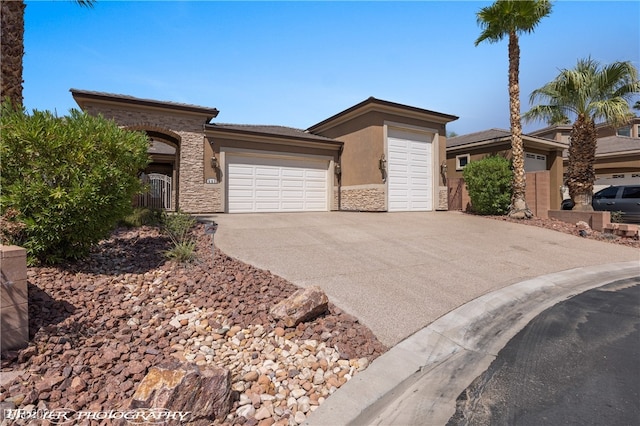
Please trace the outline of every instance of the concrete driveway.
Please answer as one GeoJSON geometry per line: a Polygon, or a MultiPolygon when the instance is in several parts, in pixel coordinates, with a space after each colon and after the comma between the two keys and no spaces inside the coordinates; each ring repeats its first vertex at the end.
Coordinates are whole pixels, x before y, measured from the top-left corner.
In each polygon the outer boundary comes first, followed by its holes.
{"type": "Polygon", "coordinates": [[[636,249],[608,243],[593,241],[545,229],[466,215],[458,212],[379,213],[326,212],[322,213],[242,214],[211,216],[219,225],[215,238],[216,245],[228,255],[272,272],[302,287],[318,285],[326,292],[332,302],[367,325],[385,345],[392,346],[454,309],[484,294],[533,277],[579,267],[627,261],[640,261],[640,252],[636,249]]]}

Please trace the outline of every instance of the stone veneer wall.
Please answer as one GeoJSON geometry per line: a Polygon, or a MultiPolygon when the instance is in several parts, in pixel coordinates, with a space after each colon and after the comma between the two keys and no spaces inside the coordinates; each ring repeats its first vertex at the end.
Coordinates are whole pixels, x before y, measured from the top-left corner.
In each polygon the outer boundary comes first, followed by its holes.
{"type": "Polygon", "coordinates": [[[210,213],[223,211],[221,200],[221,189],[219,185],[209,184],[204,184],[204,169],[205,165],[204,152],[204,136],[203,127],[204,121],[202,117],[176,113],[162,112],[151,112],[135,109],[114,108],[103,105],[86,105],[85,112],[96,115],[101,114],[107,118],[112,119],[122,126],[137,129],[155,130],[161,132],[167,130],[180,137],[179,148],[180,155],[178,173],[178,209],[188,213],[210,213]]]}
{"type": "Polygon", "coordinates": [[[438,205],[436,209],[437,210],[448,210],[448,188],[445,186],[440,186],[439,189],[439,196],[438,205]]]}
{"type": "Polygon", "coordinates": [[[360,185],[356,186],[341,187],[341,210],[354,211],[386,211],[386,190],[385,185],[360,185]]]}
{"type": "Polygon", "coordinates": [[[29,334],[28,307],[27,273],[26,264],[26,249],[16,246],[8,246],[0,245],[0,345],[0,352],[24,347],[28,344],[29,334]]]}

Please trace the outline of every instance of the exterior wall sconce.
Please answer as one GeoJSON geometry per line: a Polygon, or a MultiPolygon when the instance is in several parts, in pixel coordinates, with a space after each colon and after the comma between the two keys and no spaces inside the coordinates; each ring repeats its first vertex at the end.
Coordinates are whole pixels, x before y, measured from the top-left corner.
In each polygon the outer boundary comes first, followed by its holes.
{"type": "Polygon", "coordinates": [[[379,161],[379,167],[380,171],[384,173],[386,171],[386,167],[387,161],[385,157],[384,153],[383,153],[379,161]]]}
{"type": "Polygon", "coordinates": [[[384,152],[379,160],[379,170],[380,170],[383,183],[385,183],[387,179],[387,169],[386,171],[387,165],[387,161],[385,157],[384,152]]]}
{"type": "Polygon", "coordinates": [[[447,168],[446,160],[443,160],[440,166],[440,171],[443,183],[446,184],[447,182],[447,172],[448,166],[447,168]]]}
{"type": "Polygon", "coordinates": [[[219,165],[218,162],[217,158],[214,155],[213,157],[212,155],[210,164],[212,169],[217,170],[219,165]]]}
{"type": "Polygon", "coordinates": [[[335,163],[334,166],[334,172],[337,177],[341,176],[341,167],[340,163],[335,163]]]}

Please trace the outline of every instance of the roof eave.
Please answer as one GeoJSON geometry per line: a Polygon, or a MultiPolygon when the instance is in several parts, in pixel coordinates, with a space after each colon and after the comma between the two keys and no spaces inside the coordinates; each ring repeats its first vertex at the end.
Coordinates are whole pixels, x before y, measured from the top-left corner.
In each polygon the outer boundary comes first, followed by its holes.
{"type": "Polygon", "coordinates": [[[327,148],[328,146],[335,150],[339,150],[344,144],[343,142],[330,139],[322,140],[311,137],[288,135],[269,133],[247,130],[224,128],[217,127],[211,124],[205,124],[205,134],[214,134],[223,135],[231,139],[242,140],[248,137],[253,140],[268,142],[272,142],[276,140],[285,141],[285,144],[291,144],[296,145],[296,142],[304,142],[304,146],[314,146],[327,148]]]}
{"type": "Polygon", "coordinates": [[[184,104],[173,103],[122,95],[96,92],[81,90],[72,88],[70,91],[77,104],[84,110],[86,105],[86,101],[92,101],[106,104],[129,105],[133,105],[147,108],[176,111],[204,116],[207,122],[216,117],[219,113],[218,108],[210,108],[184,104]]]}
{"type": "Polygon", "coordinates": [[[376,111],[392,113],[408,116],[414,118],[425,119],[443,124],[457,120],[458,116],[451,115],[428,110],[378,99],[371,97],[306,129],[312,133],[321,132],[372,111],[376,111]]]}

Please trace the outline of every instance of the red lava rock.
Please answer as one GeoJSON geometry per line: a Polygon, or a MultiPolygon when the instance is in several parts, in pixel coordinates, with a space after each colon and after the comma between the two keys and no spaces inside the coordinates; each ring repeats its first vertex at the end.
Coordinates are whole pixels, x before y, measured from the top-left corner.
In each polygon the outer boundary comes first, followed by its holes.
{"type": "MultiPolygon", "coordinates": [[[[250,325],[262,325],[267,333],[272,331],[281,336],[309,336],[332,335],[326,341],[328,346],[338,346],[342,356],[353,358],[367,357],[370,361],[387,350],[370,331],[329,303],[326,313],[295,328],[286,327],[282,320],[273,325],[268,309],[293,294],[298,288],[281,278],[238,261],[217,250],[212,267],[210,237],[204,234],[202,225],[197,225],[195,232],[199,257],[208,261],[189,265],[182,265],[166,260],[161,253],[168,248],[168,240],[155,228],[147,227],[131,230],[119,229],[95,247],[87,259],[55,267],[28,267],[29,323],[30,345],[22,350],[2,354],[2,370],[26,370],[21,377],[3,386],[9,395],[26,395],[19,408],[31,404],[44,403],[49,409],[60,408],[97,411],[126,407],[136,388],[147,374],[148,368],[176,359],[171,347],[191,335],[191,331],[169,327],[169,322],[175,315],[176,310],[187,312],[187,299],[213,312],[209,319],[209,325],[213,331],[223,328],[214,315],[220,314],[233,320],[234,325],[244,328],[250,325]],[[346,332],[351,329],[355,330],[358,339],[348,338],[346,332]],[[171,307],[157,302],[169,298],[173,301],[171,307]]],[[[234,419],[237,424],[258,424],[254,419],[234,419]]]]}

